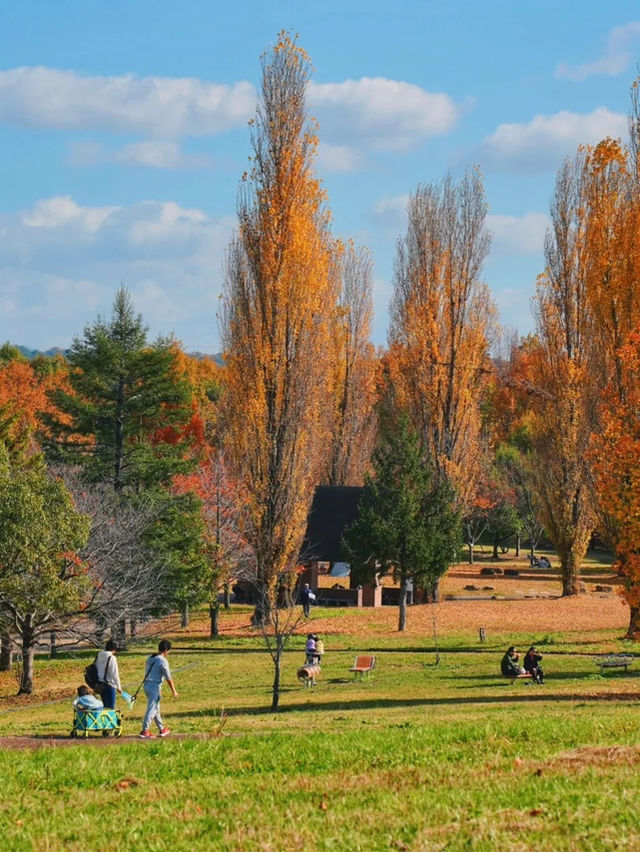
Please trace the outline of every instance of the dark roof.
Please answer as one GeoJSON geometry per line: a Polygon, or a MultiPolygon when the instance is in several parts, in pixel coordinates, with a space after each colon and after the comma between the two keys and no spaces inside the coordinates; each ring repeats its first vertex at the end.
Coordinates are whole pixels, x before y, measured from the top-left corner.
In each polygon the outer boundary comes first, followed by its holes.
{"type": "Polygon", "coordinates": [[[307,521],[307,528],[300,554],[300,563],[306,563],[316,561],[336,562],[342,560],[341,541],[344,530],[357,518],[357,505],[363,491],[363,487],[349,486],[318,486],[316,490],[307,521]]]}

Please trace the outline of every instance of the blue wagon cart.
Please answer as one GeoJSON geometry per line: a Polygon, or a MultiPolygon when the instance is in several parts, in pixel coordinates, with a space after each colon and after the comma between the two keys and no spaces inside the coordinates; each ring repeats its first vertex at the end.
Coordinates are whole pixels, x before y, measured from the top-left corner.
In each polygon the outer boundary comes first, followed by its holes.
{"type": "Polygon", "coordinates": [[[71,738],[81,737],[88,738],[91,732],[99,732],[105,737],[112,735],[118,738],[122,733],[122,726],[121,711],[116,709],[80,710],[74,707],[74,712],[73,727],[70,733],[71,738]]]}

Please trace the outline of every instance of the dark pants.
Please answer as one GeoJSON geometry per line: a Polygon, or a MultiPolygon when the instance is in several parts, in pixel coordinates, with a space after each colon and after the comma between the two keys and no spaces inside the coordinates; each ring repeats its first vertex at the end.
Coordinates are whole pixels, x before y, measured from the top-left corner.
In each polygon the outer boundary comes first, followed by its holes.
{"type": "Polygon", "coordinates": [[[308,601],[303,601],[303,613],[305,617],[310,617],[310,614],[311,602],[307,600],[308,601]]]}
{"type": "Polygon", "coordinates": [[[104,683],[101,689],[101,695],[104,707],[107,709],[115,709],[116,705],[116,699],[117,693],[116,688],[108,684],[104,683]]]}

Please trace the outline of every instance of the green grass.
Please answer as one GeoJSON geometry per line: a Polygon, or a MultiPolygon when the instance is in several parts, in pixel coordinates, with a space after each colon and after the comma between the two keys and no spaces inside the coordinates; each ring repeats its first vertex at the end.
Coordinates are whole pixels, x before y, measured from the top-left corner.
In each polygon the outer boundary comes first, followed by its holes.
{"type": "MultiPolygon", "coordinates": [[[[599,631],[596,642],[570,632],[554,635],[542,649],[548,675],[547,685],[509,684],[495,674],[507,639],[525,644],[545,637],[493,637],[489,646],[479,646],[465,632],[443,638],[440,665],[436,667],[431,638],[329,636],[321,680],[315,692],[302,691],[294,675],[303,658],[301,636],[285,657],[281,713],[270,713],[272,667],[258,637],[216,641],[178,638],[171,660],[180,697],[162,699],[166,719],[176,733],[215,734],[223,706],[228,716],[221,738],[114,743],[104,748],[81,743],[69,748],[0,751],[0,837],[2,850],[90,850],[108,847],[132,850],[174,850],[567,849],[635,849],[640,847],[640,736],[637,723],[640,668],[601,676],[588,653],[617,648],[639,653],[637,643],[623,643],[611,632],[599,631]],[[354,683],[348,672],[355,650],[376,652],[379,664],[370,679],[354,683]]],[[[45,704],[80,684],[84,658],[37,662],[38,694],[18,710],[10,695],[16,689],[7,676],[0,682],[0,735],[66,735],[73,717],[69,701],[45,704]]],[[[124,684],[137,685],[147,648],[120,657],[124,684]]],[[[125,720],[125,734],[138,733],[142,703],[125,720]]]]}

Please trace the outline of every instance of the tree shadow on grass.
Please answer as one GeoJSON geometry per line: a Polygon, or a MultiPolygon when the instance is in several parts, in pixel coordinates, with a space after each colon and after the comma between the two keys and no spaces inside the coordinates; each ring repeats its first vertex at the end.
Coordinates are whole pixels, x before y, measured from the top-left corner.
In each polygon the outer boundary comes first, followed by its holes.
{"type": "MultiPolygon", "coordinates": [[[[382,710],[388,708],[419,707],[432,708],[454,706],[489,705],[487,704],[506,705],[526,703],[543,703],[548,702],[585,705],[617,701],[636,705],[638,701],[638,694],[620,693],[583,694],[569,693],[559,694],[549,691],[546,685],[525,693],[494,696],[461,696],[442,698],[413,698],[409,699],[395,698],[391,699],[379,698],[347,700],[324,702],[320,701],[311,703],[291,705],[281,704],[277,714],[267,705],[244,707],[225,707],[225,713],[229,716],[258,715],[277,715],[290,713],[373,710],[382,710]]],[[[213,709],[190,712],[171,713],[172,718],[214,717],[218,715],[218,710],[213,709]]]]}

